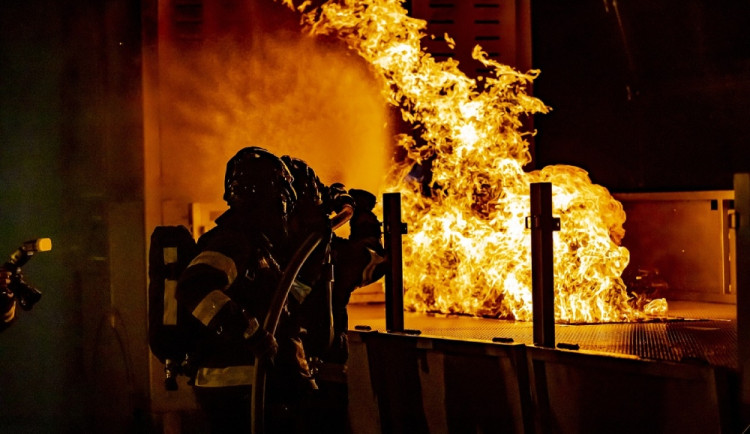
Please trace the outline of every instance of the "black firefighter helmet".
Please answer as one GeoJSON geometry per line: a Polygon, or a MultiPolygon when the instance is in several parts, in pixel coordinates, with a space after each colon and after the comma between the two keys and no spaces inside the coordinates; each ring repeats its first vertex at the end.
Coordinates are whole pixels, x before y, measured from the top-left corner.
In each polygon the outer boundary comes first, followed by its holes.
{"type": "Polygon", "coordinates": [[[291,211],[297,199],[293,184],[294,179],[289,169],[280,158],[265,149],[258,147],[245,147],[229,160],[226,167],[224,200],[232,208],[270,215],[276,212],[280,213],[280,217],[286,217],[291,211]]]}
{"type": "Polygon", "coordinates": [[[294,178],[293,186],[297,194],[298,202],[298,206],[303,204],[316,207],[323,204],[323,196],[325,187],[321,182],[314,170],[303,160],[285,154],[281,159],[290,170],[294,178]]]}

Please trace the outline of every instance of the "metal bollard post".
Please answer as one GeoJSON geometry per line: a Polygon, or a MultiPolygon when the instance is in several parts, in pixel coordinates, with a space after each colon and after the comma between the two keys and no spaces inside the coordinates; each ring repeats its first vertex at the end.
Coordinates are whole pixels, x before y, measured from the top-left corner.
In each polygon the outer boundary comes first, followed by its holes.
{"type": "Polygon", "coordinates": [[[385,285],[386,331],[404,332],[403,274],[402,241],[402,235],[406,233],[406,226],[401,220],[401,193],[385,193],[383,197],[384,247],[390,261],[390,271],[385,277],[385,285]]]}
{"type": "Polygon", "coordinates": [[[526,227],[531,230],[531,251],[533,334],[534,345],[551,348],[555,348],[554,309],[554,290],[553,231],[560,230],[560,219],[552,216],[552,183],[531,183],[530,188],[530,195],[531,215],[526,218],[526,227]]]}

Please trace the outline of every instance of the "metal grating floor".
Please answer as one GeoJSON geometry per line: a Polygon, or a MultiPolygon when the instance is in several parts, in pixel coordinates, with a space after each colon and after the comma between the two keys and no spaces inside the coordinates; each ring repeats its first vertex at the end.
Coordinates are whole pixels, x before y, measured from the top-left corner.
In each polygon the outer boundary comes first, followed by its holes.
{"type": "MultiPolygon", "coordinates": [[[[670,301],[669,319],[661,322],[574,325],[556,324],[556,343],[560,347],[607,354],[665,361],[706,364],[733,369],[738,369],[736,312],[734,306],[705,303],[670,301]]],[[[466,340],[512,342],[533,345],[532,323],[458,316],[420,314],[405,312],[405,329],[418,330],[421,336],[466,340]]],[[[383,304],[350,304],[349,309],[350,327],[366,326],[374,330],[385,330],[385,312],[383,304]]]]}

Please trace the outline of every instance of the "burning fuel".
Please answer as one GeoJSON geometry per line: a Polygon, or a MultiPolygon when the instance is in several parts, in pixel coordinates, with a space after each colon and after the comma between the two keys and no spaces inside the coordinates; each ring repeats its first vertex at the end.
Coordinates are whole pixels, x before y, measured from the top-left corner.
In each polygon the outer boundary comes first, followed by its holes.
{"type": "MultiPolygon", "coordinates": [[[[524,130],[523,118],[550,110],[542,101],[528,94],[528,88],[540,71],[520,72],[490,59],[478,45],[472,55],[491,72],[474,80],[466,76],[452,59],[438,62],[421,47],[420,40],[425,36],[426,22],[407,15],[399,0],[338,0],[313,8],[308,1],[298,6],[304,24],[313,35],[335,35],[369,63],[382,84],[382,93],[389,103],[400,108],[404,120],[414,125],[416,134],[396,137],[406,157],[395,162],[387,181],[389,191],[400,191],[409,235],[404,238],[404,297],[408,308],[417,311],[456,313],[522,320],[531,320],[530,235],[523,222],[529,214],[529,183],[550,181],[553,186],[553,212],[561,221],[561,229],[554,238],[555,318],[562,322],[608,322],[640,320],[650,315],[666,315],[665,300],[633,303],[621,276],[629,260],[629,253],[620,243],[624,235],[625,214],[621,204],[603,187],[592,183],[584,169],[568,166],[550,166],[529,173],[523,169],[531,160],[528,139],[532,133],[524,130]]],[[[289,7],[295,7],[290,0],[283,0],[289,7]]]]}

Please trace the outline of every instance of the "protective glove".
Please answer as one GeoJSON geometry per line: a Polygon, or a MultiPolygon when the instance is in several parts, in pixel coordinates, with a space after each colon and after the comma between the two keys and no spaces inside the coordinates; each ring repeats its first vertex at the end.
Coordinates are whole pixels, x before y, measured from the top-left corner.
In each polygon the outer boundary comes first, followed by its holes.
{"type": "Polygon", "coordinates": [[[337,213],[341,211],[345,205],[349,205],[355,208],[355,202],[351,195],[346,190],[344,185],[340,183],[335,183],[328,187],[326,202],[331,210],[332,211],[337,213]]]}
{"type": "Polygon", "coordinates": [[[278,352],[278,344],[274,336],[260,326],[255,318],[251,318],[248,330],[245,334],[245,341],[250,350],[257,358],[261,359],[272,360],[278,352]]]}
{"type": "Polygon", "coordinates": [[[380,241],[381,235],[381,223],[372,211],[376,203],[376,197],[368,191],[356,189],[352,189],[348,192],[355,202],[355,206],[354,213],[350,221],[350,240],[358,240],[366,238],[373,238],[380,241]]]}

